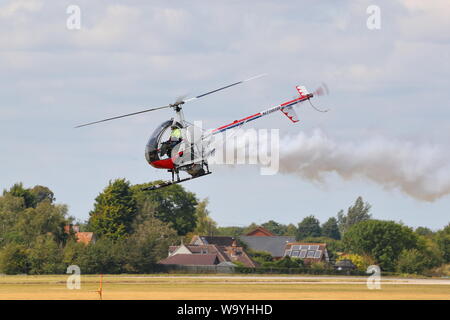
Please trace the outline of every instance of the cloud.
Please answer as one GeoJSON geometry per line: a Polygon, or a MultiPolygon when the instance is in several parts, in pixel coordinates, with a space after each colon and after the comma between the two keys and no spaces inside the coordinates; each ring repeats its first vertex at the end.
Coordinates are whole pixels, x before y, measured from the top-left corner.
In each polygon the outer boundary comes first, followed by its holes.
{"type": "MultiPolygon", "coordinates": [[[[441,6],[434,8],[434,1],[379,1],[382,12],[382,30],[372,32],[366,28],[367,8],[371,1],[343,1],[338,5],[329,0],[312,4],[306,1],[258,1],[257,5],[243,1],[213,2],[180,1],[175,4],[164,1],[144,1],[132,0],[125,2],[78,0],[82,15],[82,30],[66,30],[66,1],[2,1],[0,25],[0,45],[1,143],[8,152],[2,153],[9,166],[1,172],[4,183],[15,182],[18,176],[40,183],[46,170],[54,172],[55,190],[63,200],[73,205],[75,214],[82,215],[88,212],[86,199],[93,198],[98,190],[84,191],[85,177],[95,177],[96,187],[116,174],[150,180],[164,173],[149,170],[142,156],[142,149],[149,133],[157,123],[172,115],[162,112],[75,132],[71,128],[76,124],[138,110],[142,107],[165,104],[183,93],[197,94],[246,77],[267,72],[268,77],[208,97],[185,109],[187,120],[208,119],[207,127],[219,125],[284,101],[294,95],[295,84],[304,84],[310,88],[324,80],[330,88],[331,95],[317,104],[333,111],[323,116],[303,107],[298,111],[301,121],[297,126],[290,126],[282,114],[253,123],[262,127],[279,127],[282,133],[293,133],[319,126],[331,134],[323,140],[325,149],[371,132],[380,132],[389,137],[404,136],[404,141],[435,140],[444,145],[450,132],[447,122],[449,56],[448,33],[447,9],[441,6]],[[22,156],[25,150],[52,155],[41,162],[43,168],[37,172],[35,163],[22,156]]],[[[439,184],[445,186],[445,173],[432,172],[439,184]]],[[[297,186],[299,180],[283,180],[291,190],[297,186]]],[[[268,189],[259,184],[261,195],[268,196],[268,189]]],[[[216,199],[223,196],[208,189],[216,199]]],[[[364,144],[355,142],[355,148],[363,148],[364,144]]],[[[413,147],[404,154],[415,155],[413,147]]],[[[235,190],[246,190],[244,183],[235,190]]],[[[403,141],[394,146],[403,147],[403,141]]]]}
{"type": "MultiPolygon", "coordinates": [[[[74,45],[81,48],[107,48],[111,46],[117,47],[122,46],[129,41],[129,37],[133,34],[137,37],[135,22],[139,20],[141,15],[138,9],[123,5],[111,5],[106,8],[105,15],[96,21],[93,26],[86,26],[87,23],[82,24],[82,29],[79,31],[74,31],[73,34],[74,45]]],[[[85,12],[82,8],[82,13],[85,12]]]]}
{"type": "Polygon", "coordinates": [[[407,10],[407,15],[401,17],[399,23],[404,37],[413,41],[448,43],[450,40],[450,35],[448,31],[450,28],[450,22],[449,18],[450,13],[450,9],[448,1],[444,0],[425,1],[415,0],[401,0],[401,2],[407,10]]]}
{"type": "Polygon", "coordinates": [[[5,18],[17,18],[17,15],[21,13],[34,13],[40,10],[42,6],[42,1],[38,0],[10,0],[9,3],[1,7],[0,8],[0,17],[5,18]]]}

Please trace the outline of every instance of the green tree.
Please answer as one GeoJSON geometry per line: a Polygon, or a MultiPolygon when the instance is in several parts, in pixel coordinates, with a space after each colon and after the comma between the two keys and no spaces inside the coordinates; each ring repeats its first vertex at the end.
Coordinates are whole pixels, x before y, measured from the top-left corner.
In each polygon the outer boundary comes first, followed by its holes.
{"type": "Polygon", "coordinates": [[[221,226],[217,227],[216,234],[218,236],[229,236],[237,238],[238,237],[244,234],[243,230],[245,229],[242,227],[235,226],[223,227],[219,227],[221,226]]]}
{"type": "Polygon", "coordinates": [[[342,235],[352,226],[360,222],[365,221],[371,219],[371,215],[369,212],[372,206],[368,202],[364,202],[361,196],[356,199],[356,200],[353,206],[350,206],[347,211],[347,213],[345,216],[343,210],[340,211],[337,216],[338,224],[341,235],[342,235]]]}
{"type": "Polygon", "coordinates": [[[28,259],[26,249],[26,247],[20,244],[12,243],[8,244],[0,250],[0,273],[11,274],[24,274],[28,272],[28,259]]]}
{"type": "Polygon", "coordinates": [[[301,240],[308,237],[319,237],[323,234],[321,229],[319,220],[317,219],[312,215],[311,216],[305,217],[298,225],[297,234],[296,236],[297,240],[301,240]]]}
{"type": "Polygon", "coordinates": [[[153,272],[153,268],[158,261],[167,257],[167,253],[170,245],[176,244],[178,241],[178,236],[176,231],[167,224],[154,217],[150,216],[148,219],[138,226],[136,230],[126,242],[127,251],[125,261],[124,272],[137,273],[148,273],[153,272]]]}
{"type": "Polygon", "coordinates": [[[60,244],[64,243],[68,236],[64,231],[64,226],[70,223],[66,216],[67,214],[67,206],[63,205],[54,205],[49,202],[45,201],[40,203],[34,208],[28,208],[17,215],[17,219],[15,223],[9,231],[10,238],[9,240],[25,244],[27,247],[31,247],[38,236],[43,235],[50,235],[60,244]]]}
{"type": "Polygon", "coordinates": [[[52,237],[47,235],[48,236],[38,236],[34,243],[32,247],[28,251],[29,274],[54,274],[63,273],[64,269],[62,262],[63,257],[63,253],[55,241],[52,237]]]}
{"type": "Polygon", "coordinates": [[[436,233],[435,240],[438,246],[442,253],[444,259],[446,263],[450,262],[450,223],[441,230],[436,233]]]}
{"type": "MultiPolygon", "coordinates": [[[[71,265],[76,265],[81,261],[80,257],[83,255],[83,251],[86,249],[86,245],[82,243],[76,242],[75,239],[70,239],[66,244],[63,249],[62,258],[62,263],[65,268],[66,268],[71,265]]],[[[82,270],[83,273],[86,270],[82,270]]]]}
{"type": "Polygon", "coordinates": [[[246,251],[252,259],[261,265],[262,265],[267,262],[272,262],[273,260],[271,253],[264,251],[259,251],[250,249],[246,250],[246,251]]]}
{"type": "Polygon", "coordinates": [[[401,273],[416,274],[421,274],[427,267],[426,258],[423,253],[418,250],[419,249],[413,249],[403,250],[399,256],[397,264],[397,271],[401,273]]]}
{"type": "Polygon", "coordinates": [[[288,256],[286,256],[281,259],[273,262],[267,262],[263,264],[263,267],[267,267],[284,268],[300,268],[304,266],[303,262],[301,259],[295,258],[291,258],[288,256]]]}
{"type": "Polygon", "coordinates": [[[114,240],[123,239],[131,232],[131,227],[133,219],[137,211],[137,206],[129,182],[124,179],[118,179],[113,182],[110,181],[109,185],[95,198],[94,210],[90,212],[89,227],[96,235],[114,240]]]}
{"type": "Polygon", "coordinates": [[[34,198],[35,202],[35,204],[37,204],[44,201],[48,201],[52,204],[55,200],[54,193],[47,187],[39,185],[37,185],[33,187],[30,191],[34,198]]]}
{"type": "Polygon", "coordinates": [[[438,244],[432,237],[428,236],[424,236],[418,235],[418,249],[424,258],[424,265],[426,269],[430,269],[438,266],[444,263],[444,257],[443,253],[440,249],[438,244]]]}
{"type": "Polygon", "coordinates": [[[388,271],[394,271],[397,260],[400,254],[404,250],[413,249],[418,247],[418,236],[413,232],[411,228],[402,225],[391,221],[369,220],[354,225],[344,234],[343,241],[345,249],[353,253],[361,255],[367,255],[373,257],[383,270],[388,271]]]}
{"type": "Polygon", "coordinates": [[[126,256],[130,248],[127,248],[125,244],[126,240],[121,241],[117,241],[107,237],[103,237],[94,243],[91,243],[83,247],[74,248],[75,253],[74,256],[74,264],[79,266],[83,274],[117,274],[123,272],[125,263],[126,256]]]}
{"type": "Polygon", "coordinates": [[[341,237],[338,225],[337,219],[333,217],[330,217],[322,226],[322,236],[334,239],[339,240],[341,237]]]}
{"type": "Polygon", "coordinates": [[[196,227],[194,231],[196,234],[203,235],[212,235],[216,233],[217,228],[217,224],[209,215],[210,212],[207,208],[209,202],[208,197],[204,199],[197,204],[196,211],[196,216],[197,220],[196,227]]]}
{"type": "Polygon", "coordinates": [[[262,224],[261,226],[263,227],[274,234],[280,236],[285,235],[285,234],[287,231],[287,226],[277,222],[273,220],[269,220],[268,222],[262,224]]]}
{"type": "Polygon", "coordinates": [[[415,233],[422,236],[433,236],[433,234],[434,234],[432,230],[426,227],[418,227],[415,229],[415,233]]]}
{"type": "Polygon", "coordinates": [[[286,230],[284,234],[282,235],[287,236],[296,236],[297,232],[297,227],[293,224],[291,223],[286,226],[286,230]]]}
{"type": "Polygon", "coordinates": [[[182,186],[178,184],[156,190],[151,190],[143,191],[142,189],[159,182],[136,185],[132,187],[134,198],[137,202],[139,210],[147,203],[149,202],[154,205],[155,213],[155,217],[163,222],[168,223],[177,231],[179,235],[185,235],[195,229],[197,220],[196,217],[196,212],[197,200],[194,193],[186,191],[182,186]]]}
{"type": "Polygon", "coordinates": [[[25,208],[24,199],[8,194],[0,197],[0,248],[4,246],[5,244],[10,242],[16,237],[16,233],[14,227],[21,213],[25,208]]]}
{"type": "Polygon", "coordinates": [[[4,190],[3,193],[4,196],[9,195],[16,197],[21,198],[24,200],[25,207],[30,208],[30,207],[34,207],[36,204],[36,199],[33,193],[28,189],[24,188],[22,183],[16,183],[8,190],[4,190]]]}

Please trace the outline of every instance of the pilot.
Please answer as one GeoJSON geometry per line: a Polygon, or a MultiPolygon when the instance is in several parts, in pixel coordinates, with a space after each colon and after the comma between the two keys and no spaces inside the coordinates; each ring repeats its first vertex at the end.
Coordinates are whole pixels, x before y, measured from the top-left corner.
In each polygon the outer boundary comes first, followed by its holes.
{"type": "Polygon", "coordinates": [[[174,147],[182,141],[181,133],[181,129],[177,126],[176,125],[172,125],[171,128],[171,132],[170,136],[169,141],[167,141],[168,146],[167,155],[170,157],[171,152],[174,147]]]}
{"type": "Polygon", "coordinates": [[[178,126],[174,125],[172,125],[171,128],[172,130],[170,136],[170,140],[171,142],[175,142],[179,143],[181,140],[181,130],[178,126]]]}

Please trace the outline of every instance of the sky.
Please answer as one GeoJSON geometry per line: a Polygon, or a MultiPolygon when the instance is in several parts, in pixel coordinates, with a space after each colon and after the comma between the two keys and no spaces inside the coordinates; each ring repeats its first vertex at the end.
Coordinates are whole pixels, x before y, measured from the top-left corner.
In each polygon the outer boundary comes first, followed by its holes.
{"type": "MultiPolygon", "coordinates": [[[[295,125],[279,112],[248,125],[255,128],[279,129],[284,140],[299,134],[312,135],[318,130],[338,144],[357,143],[361,145],[375,138],[402,143],[419,150],[433,148],[440,150],[447,169],[450,129],[448,124],[450,93],[450,8],[446,0],[344,1],[221,1],[87,1],[0,0],[0,188],[8,188],[16,182],[23,182],[25,186],[44,185],[53,190],[58,202],[67,204],[71,215],[82,221],[87,219],[95,198],[111,179],[126,178],[133,184],[169,178],[166,172],[153,169],[144,160],[145,143],[155,127],[172,116],[167,110],[75,130],[74,125],[173,102],[181,95],[194,95],[265,72],[267,76],[204,98],[185,106],[184,113],[188,121],[202,120],[205,127],[216,127],[291,99],[296,94],[295,85],[304,85],[312,90],[324,81],[330,89],[330,95],[314,102],[331,110],[321,114],[303,105],[297,111],[301,121],[295,125]],[[74,4],[80,8],[81,29],[69,29],[67,9],[74,4]],[[366,8],[375,4],[380,10],[380,29],[368,29],[367,22],[371,15],[366,8]]],[[[211,217],[221,225],[245,225],[273,220],[283,223],[295,223],[312,214],[323,222],[341,209],[347,209],[359,195],[371,204],[373,218],[400,221],[413,227],[426,226],[437,230],[449,222],[450,196],[444,195],[433,201],[424,201],[410,196],[394,186],[388,188],[362,176],[344,179],[335,172],[328,172],[320,183],[289,174],[261,175],[256,165],[215,166],[213,175],[185,183],[186,189],[196,193],[199,199],[209,198],[211,217]]]]}

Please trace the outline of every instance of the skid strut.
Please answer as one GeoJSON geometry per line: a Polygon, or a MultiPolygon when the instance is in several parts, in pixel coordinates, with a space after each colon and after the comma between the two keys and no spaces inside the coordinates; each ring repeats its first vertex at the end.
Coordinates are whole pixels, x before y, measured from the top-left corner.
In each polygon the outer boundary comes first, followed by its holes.
{"type": "Polygon", "coordinates": [[[186,178],[175,181],[168,181],[158,184],[148,187],[142,189],[142,191],[152,190],[156,190],[162,188],[175,184],[181,183],[186,181],[191,180],[202,177],[203,176],[211,174],[213,172],[206,172],[203,174],[198,176],[186,178]]]}

